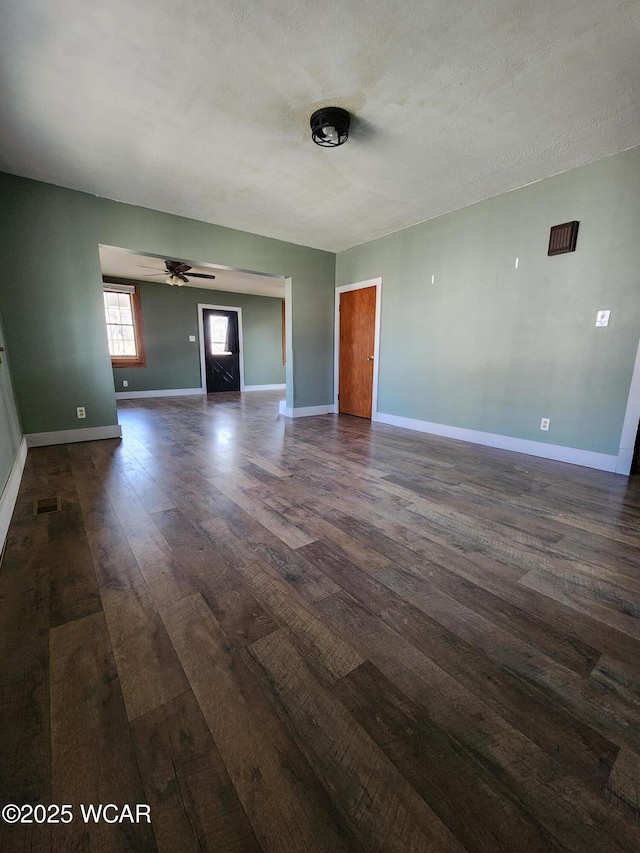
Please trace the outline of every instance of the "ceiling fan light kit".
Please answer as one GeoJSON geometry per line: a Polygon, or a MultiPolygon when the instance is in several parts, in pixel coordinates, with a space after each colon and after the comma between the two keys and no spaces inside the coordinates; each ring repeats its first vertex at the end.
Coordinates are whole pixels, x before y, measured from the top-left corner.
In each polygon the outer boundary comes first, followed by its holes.
{"type": "Polygon", "coordinates": [[[338,107],[325,107],[315,111],[310,118],[310,124],[313,142],[322,147],[337,147],[347,142],[350,123],[350,114],[345,110],[338,107]]]}

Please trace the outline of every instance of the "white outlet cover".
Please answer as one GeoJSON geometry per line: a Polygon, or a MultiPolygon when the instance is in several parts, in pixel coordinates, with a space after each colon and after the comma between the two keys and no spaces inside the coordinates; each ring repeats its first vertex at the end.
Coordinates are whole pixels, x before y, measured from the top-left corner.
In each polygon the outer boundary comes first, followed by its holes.
{"type": "Polygon", "coordinates": [[[596,327],[604,327],[608,326],[610,315],[610,310],[602,310],[598,312],[596,318],[596,327]]]}
{"type": "Polygon", "coordinates": [[[196,336],[194,335],[189,335],[189,341],[191,342],[195,342],[196,340],[196,336]]]}
{"type": "Polygon", "coordinates": [[[548,431],[550,427],[550,418],[542,418],[541,420],[540,429],[544,431],[548,431]]]}
{"type": "Polygon", "coordinates": [[[77,407],[77,417],[78,419],[82,419],[86,418],[86,412],[85,407],[77,407]]]}

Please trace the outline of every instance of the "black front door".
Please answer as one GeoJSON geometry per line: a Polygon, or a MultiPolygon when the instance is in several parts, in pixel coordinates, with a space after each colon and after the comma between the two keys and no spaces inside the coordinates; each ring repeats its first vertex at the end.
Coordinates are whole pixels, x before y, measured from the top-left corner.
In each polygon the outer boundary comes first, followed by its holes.
{"type": "Polygon", "coordinates": [[[240,391],[240,360],[238,326],[238,312],[232,311],[205,309],[203,313],[204,327],[206,378],[207,393],[223,391],[240,391]]]}

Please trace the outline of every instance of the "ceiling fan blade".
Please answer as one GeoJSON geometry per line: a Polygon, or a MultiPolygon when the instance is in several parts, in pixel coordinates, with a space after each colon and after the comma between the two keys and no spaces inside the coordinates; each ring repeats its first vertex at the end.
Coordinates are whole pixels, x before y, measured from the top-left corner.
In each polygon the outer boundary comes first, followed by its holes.
{"type": "Polygon", "coordinates": [[[184,283],[188,283],[189,279],[181,272],[176,272],[175,275],[184,283]]]}
{"type": "Polygon", "coordinates": [[[145,265],[136,265],[140,268],[145,268],[157,270],[158,274],[162,274],[163,272],[162,270],[157,268],[158,267],[153,267],[145,265]]]}
{"type": "Polygon", "coordinates": [[[149,277],[164,277],[167,275],[166,271],[160,271],[154,274],[149,274],[141,276],[140,277],[140,278],[149,277]]]}
{"type": "Polygon", "coordinates": [[[215,279],[216,277],[215,275],[203,274],[190,272],[189,275],[190,278],[196,277],[198,278],[211,279],[215,279]]]}
{"type": "Polygon", "coordinates": [[[167,270],[171,273],[184,273],[191,269],[189,265],[181,262],[170,260],[166,260],[165,264],[167,270]]]}

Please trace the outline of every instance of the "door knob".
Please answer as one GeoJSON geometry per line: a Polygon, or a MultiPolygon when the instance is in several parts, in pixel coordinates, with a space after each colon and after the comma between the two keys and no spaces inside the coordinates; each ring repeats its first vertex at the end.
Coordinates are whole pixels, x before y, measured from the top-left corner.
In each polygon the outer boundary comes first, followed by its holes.
{"type": "Polygon", "coordinates": [[[372,355],[373,356],[369,356],[367,360],[369,361],[373,361],[374,360],[374,356],[372,355]]]}

